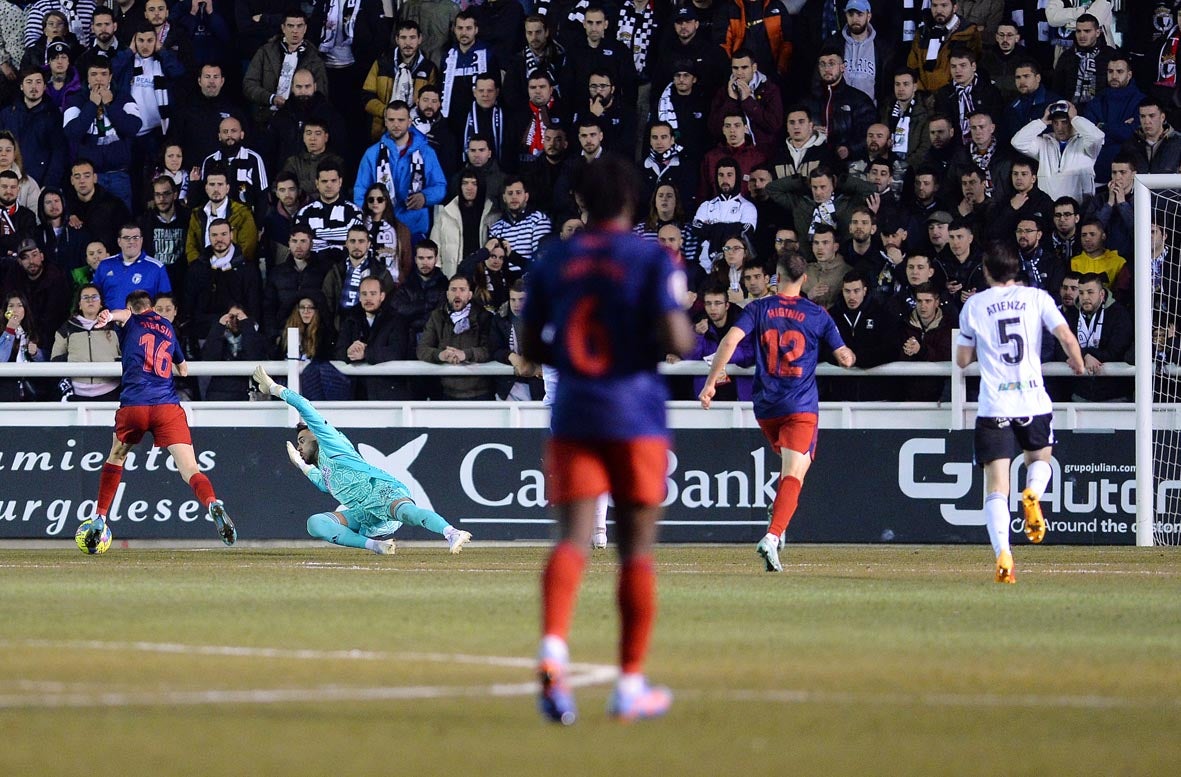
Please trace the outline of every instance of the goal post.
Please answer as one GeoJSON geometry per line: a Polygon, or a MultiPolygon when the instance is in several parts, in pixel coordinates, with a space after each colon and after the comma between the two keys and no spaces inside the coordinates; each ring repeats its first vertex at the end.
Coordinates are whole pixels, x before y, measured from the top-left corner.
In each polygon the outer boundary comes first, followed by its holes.
{"type": "Polygon", "coordinates": [[[1176,529],[1181,522],[1181,436],[1176,417],[1176,407],[1179,402],[1177,373],[1180,352],[1175,345],[1156,346],[1154,326],[1173,324],[1181,328],[1181,299],[1171,298],[1181,283],[1181,174],[1136,174],[1133,201],[1135,247],[1133,261],[1135,338],[1134,342],[1136,426],[1135,442],[1136,487],[1136,545],[1178,545],[1181,535],[1176,529]],[[1154,269],[1153,224],[1159,225],[1165,234],[1164,263],[1154,269]],[[1157,412],[1165,404],[1173,412],[1157,412]]]}

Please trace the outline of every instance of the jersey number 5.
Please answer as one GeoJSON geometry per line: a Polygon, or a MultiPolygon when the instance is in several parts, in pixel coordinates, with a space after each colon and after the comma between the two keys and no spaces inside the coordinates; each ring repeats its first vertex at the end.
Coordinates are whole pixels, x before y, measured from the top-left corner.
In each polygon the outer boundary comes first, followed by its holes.
{"type": "Polygon", "coordinates": [[[1021,334],[1008,331],[1010,326],[1020,326],[1020,318],[1006,318],[997,321],[998,338],[1000,345],[1013,344],[1013,351],[1001,353],[1001,358],[1006,364],[1013,365],[1020,364],[1023,360],[1025,352],[1025,343],[1021,334]]]}
{"type": "Polygon", "coordinates": [[[160,378],[170,378],[172,373],[172,359],[169,340],[165,340],[156,345],[156,338],[151,333],[144,333],[137,342],[143,348],[145,356],[143,367],[144,372],[153,373],[160,378]]]}
{"type": "Polygon", "coordinates": [[[791,364],[805,353],[805,339],[803,334],[794,330],[779,331],[770,329],[763,333],[763,343],[765,347],[768,372],[779,377],[796,378],[803,377],[803,368],[791,364]]]}
{"type": "Polygon", "coordinates": [[[606,328],[597,316],[598,304],[596,299],[587,297],[578,303],[570,316],[566,330],[566,345],[567,353],[573,367],[579,372],[589,377],[601,377],[609,371],[611,364],[610,336],[606,328]]]}

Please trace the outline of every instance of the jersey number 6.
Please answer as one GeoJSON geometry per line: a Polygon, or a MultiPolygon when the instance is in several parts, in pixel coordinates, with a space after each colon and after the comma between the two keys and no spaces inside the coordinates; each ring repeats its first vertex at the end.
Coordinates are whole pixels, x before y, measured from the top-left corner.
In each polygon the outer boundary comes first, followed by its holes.
{"type": "Polygon", "coordinates": [[[601,377],[607,373],[611,366],[610,336],[605,326],[598,318],[598,300],[589,296],[578,303],[569,318],[566,333],[566,346],[568,356],[573,367],[579,372],[589,377],[601,377]]]}
{"type": "Polygon", "coordinates": [[[169,340],[164,340],[156,347],[156,339],[153,334],[144,333],[139,340],[139,345],[143,347],[145,356],[143,367],[144,372],[153,373],[162,378],[170,378],[172,371],[172,359],[169,340]]]}
{"type": "Polygon", "coordinates": [[[766,350],[767,368],[768,372],[779,377],[796,378],[803,377],[803,368],[791,364],[805,353],[805,339],[803,334],[794,330],[788,330],[780,332],[774,329],[763,332],[763,343],[766,350]]]}

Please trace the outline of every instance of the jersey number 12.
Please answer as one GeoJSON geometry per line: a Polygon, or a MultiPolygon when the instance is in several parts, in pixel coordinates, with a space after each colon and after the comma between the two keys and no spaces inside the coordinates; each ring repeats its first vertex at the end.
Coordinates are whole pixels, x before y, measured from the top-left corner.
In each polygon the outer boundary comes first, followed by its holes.
{"type": "Polygon", "coordinates": [[[765,347],[767,363],[767,371],[773,375],[780,377],[795,378],[802,377],[804,369],[792,363],[804,354],[806,345],[804,336],[801,332],[793,330],[780,331],[768,328],[763,335],[763,343],[765,347]]]}

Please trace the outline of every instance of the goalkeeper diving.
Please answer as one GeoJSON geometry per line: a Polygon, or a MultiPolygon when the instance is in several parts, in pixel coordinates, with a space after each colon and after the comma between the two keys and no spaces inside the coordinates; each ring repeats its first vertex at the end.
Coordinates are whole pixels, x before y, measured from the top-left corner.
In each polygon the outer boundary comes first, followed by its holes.
{"type": "Polygon", "coordinates": [[[306,399],[296,392],[277,383],[259,366],[252,375],[260,391],[284,400],[300,414],[302,421],[297,427],[297,443],[286,443],[290,460],[316,487],[336,498],[344,508],[338,511],[317,513],[308,518],[307,529],[311,536],[336,545],[367,549],[379,555],[392,555],[396,551],[392,534],[404,524],[422,527],[445,537],[451,554],[458,554],[471,539],[471,533],[453,527],[437,513],[415,505],[405,484],[386,472],[367,463],[347,438],[324,419],[306,399]]]}

